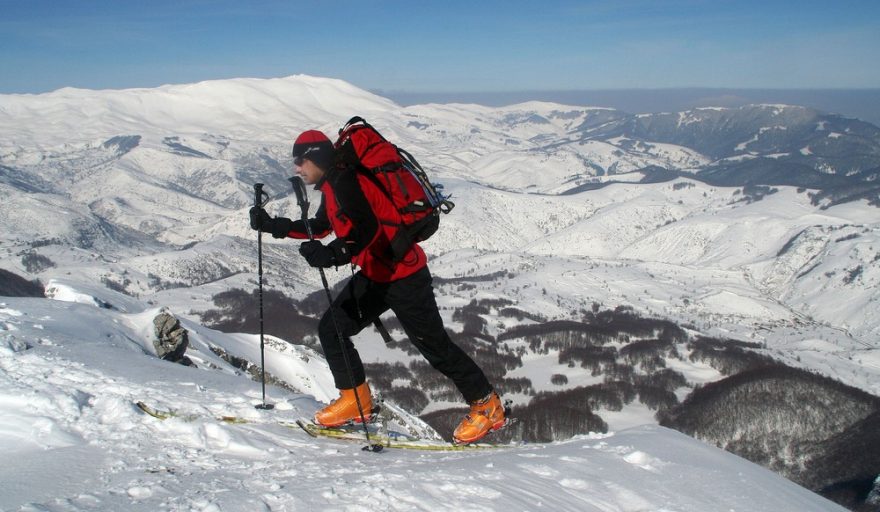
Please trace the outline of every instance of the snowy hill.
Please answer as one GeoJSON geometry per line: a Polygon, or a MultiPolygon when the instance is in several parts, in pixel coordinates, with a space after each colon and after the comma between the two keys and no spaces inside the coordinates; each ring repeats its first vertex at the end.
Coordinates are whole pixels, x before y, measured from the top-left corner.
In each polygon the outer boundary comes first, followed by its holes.
{"type": "Polygon", "coordinates": [[[69,143],[109,138],[116,135],[139,134],[157,138],[149,142],[157,143],[159,137],[176,136],[198,137],[213,134],[245,140],[270,141],[287,141],[293,131],[306,129],[309,124],[299,124],[330,114],[336,117],[342,117],[353,111],[366,113],[392,108],[394,103],[366,92],[343,81],[299,75],[295,77],[272,79],[240,79],[165,86],[158,88],[96,91],[68,88],[41,95],[3,95],[0,101],[0,114],[5,119],[16,119],[17,127],[4,123],[0,135],[2,152],[8,151],[18,146],[29,146],[35,141],[41,142],[46,150],[69,143]],[[53,123],[45,123],[44,119],[52,119],[53,123]],[[264,131],[270,127],[275,127],[271,132],[264,131]]]}
{"type": "Polygon", "coordinates": [[[564,442],[449,454],[385,450],[381,455],[362,452],[358,443],[314,439],[274,423],[275,418],[309,416],[332,389],[323,359],[304,349],[270,342],[271,371],[288,380],[298,391],[269,388],[276,411],[260,412],[252,407],[261,400],[259,385],[241,374],[207,349],[213,345],[250,356],[258,347],[257,337],[224,334],[187,323],[194,346],[189,352],[200,368],[185,367],[156,359],[150,348],[152,310],[106,290],[80,290],[57,284],[57,299],[6,299],[0,307],[0,390],[0,449],[15,461],[0,466],[0,507],[4,510],[222,510],[233,511],[350,508],[367,500],[372,510],[456,510],[462,507],[614,511],[644,510],[713,511],[743,510],[777,512],[844,510],[758,466],[670,430],[649,426],[603,435],[586,435],[564,442]],[[137,411],[132,402],[142,399],[206,417],[192,422],[175,419],[160,421],[137,411]],[[213,420],[211,415],[234,414],[254,421],[241,426],[213,420]],[[113,309],[95,307],[94,303],[115,304],[113,309]]]}

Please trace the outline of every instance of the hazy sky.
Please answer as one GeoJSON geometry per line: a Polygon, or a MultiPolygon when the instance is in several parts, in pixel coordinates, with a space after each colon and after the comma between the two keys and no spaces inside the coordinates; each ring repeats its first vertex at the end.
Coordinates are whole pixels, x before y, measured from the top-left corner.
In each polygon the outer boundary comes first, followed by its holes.
{"type": "Polygon", "coordinates": [[[0,93],[43,92],[67,86],[98,89],[140,87],[234,77],[277,77],[302,73],[343,79],[368,90],[425,92],[695,87],[760,88],[880,88],[880,0],[740,0],[615,0],[558,1],[546,0],[488,0],[415,2],[371,0],[302,1],[152,0],[0,0],[0,93]]]}

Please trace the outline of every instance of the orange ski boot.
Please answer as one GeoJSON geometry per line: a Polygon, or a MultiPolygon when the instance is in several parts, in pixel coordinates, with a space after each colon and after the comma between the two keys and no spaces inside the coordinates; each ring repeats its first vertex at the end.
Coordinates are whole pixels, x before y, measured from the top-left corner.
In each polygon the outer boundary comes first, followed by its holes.
{"type": "Polygon", "coordinates": [[[361,423],[365,420],[370,422],[373,406],[369,385],[365,382],[353,389],[341,389],[339,398],[332,401],[329,405],[315,413],[314,419],[315,423],[327,427],[336,427],[351,423],[361,423]],[[363,420],[358,410],[356,395],[359,399],[364,415],[363,420]]]}
{"type": "Polygon", "coordinates": [[[469,412],[453,433],[454,444],[468,444],[476,442],[491,432],[500,429],[505,423],[505,411],[500,398],[494,391],[486,397],[471,403],[469,412]]]}

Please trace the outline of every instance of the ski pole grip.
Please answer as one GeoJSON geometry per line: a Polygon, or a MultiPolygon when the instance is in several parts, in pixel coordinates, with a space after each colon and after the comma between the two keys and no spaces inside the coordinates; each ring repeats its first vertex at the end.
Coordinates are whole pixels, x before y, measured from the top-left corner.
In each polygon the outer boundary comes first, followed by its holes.
{"type": "Polygon", "coordinates": [[[305,184],[300,176],[294,176],[288,179],[292,183],[293,190],[297,198],[297,203],[301,208],[305,206],[307,208],[309,203],[307,197],[305,184]]]}
{"type": "Polygon", "coordinates": [[[268,202],[269,198],[268,194],[263,190],[264,183],[255,183],[254,186],[254,207],[263,207],[268,202]]]}
{"type": "MultiPolygon", "coordinates": [[[[309,204],[307,196],[306,187],[304,182],[300,176],[294,176],[288,179],[291,183],[295,194],[297,197],[297,203],[301,210],[301,217],[309,240],[313,240],[314,238],[308,218],[308,214],[309,204]]],[[[323,279],[323,269],[320,269],[322,277],[323,279]]]]}

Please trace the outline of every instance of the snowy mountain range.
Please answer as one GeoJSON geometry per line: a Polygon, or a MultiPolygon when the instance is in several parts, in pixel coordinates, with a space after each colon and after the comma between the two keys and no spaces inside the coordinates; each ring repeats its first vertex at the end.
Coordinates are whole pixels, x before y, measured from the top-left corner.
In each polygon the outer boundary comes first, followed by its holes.
{"type": "MultiPolygon", "coordinates": [[[[754,351],[794,367],[812,370],[876,396],[880,394],[880,308],[876,293],[880,279],[876,176],[880,163],[880,132],[873,125],[795,106],[773,105],[642,115],[602,108],[533,103],[497,108],[457,104],[402,107],[339,80],[299,76],[269,80],[241,79],[118,91],[61,90],[44,95],[0,95],[0,227],[0,268],[95,297],[113,291],[115,310],[95,322],[116,322],[114,315],[162,306],[187,319],[194,330],[218,293],[255,287],[256,240],[246,221],[256,181],[267,184],[270,213],[295,217],[298,209],[289,194],[290,144],[299,131],[316,127],[331,136],[351,115],[361,115],[420,160],[458,205],[426,245],[447,327],[460,334],[477,325],[479,337],[496,342],[486,353],[523,354],[520,364],[503,377],[529,379],[530,387],[507,394],[521,406],[535,393],[575,389],[604,381],[580,365],[561,361],[559,348],[531,351],[525,337],[498,342],[516,328],[543,322],[582,320],[585,313],[625,308],[634,314],[682,325],[686,338],[662,358],[664,366],[683,375],[687,384],[670,390],[682,401],[694,386],[720,380],[725,374],[694,355],[693,341],[700,336],[755,344],[754,351]]],[[[263,239],[267,287],[301,302],[321,286],[318,276],[296,256],[294,243],[263,239]]],[[[594,409],[612,432],[655,422],[653,408],[636,402],[594,409]]],[[[358,336],[364,359],[374,364],[412,361],[403,348],[385,346],[374,332],[358,336]]],[[[645,506],[611,498],[604,510],[666,509],[713,510],[682,501],[660,504],[651,497],[645,506]]],[[[306,387],[281,365],[275,376],[321,401],[327,392],[306,387]]],[[[416,414],[429,415],[457,404],[436,396],[416,414]]],[[[7,336],[7,364],[32,352],[9,340],[19,336],[7,336]]],[[[141,429],[130,410],[118,403],[110,409],[134,430],[141,429]]],[[[128,399],[153,382],[144,374],[125,386],[128,399]]],[[[33,317],[44,305],[26,301],[8,308],[33,317]]],[[[241,336],[239,350],[253,356],[253,337],[241,336]]],[[[100,395],[89,390],[78,406],[82,411],[100,395]]],[[[198,408],[196,394],[182,396],[182,407],[198,408]]],[[[627,435],[670,436],[654,427],[627,435]]],[[[351,276],[347,268],[329,274],[335,282],[351,276]]],[[[237,392],[245,383],[219,385],[220,389],[237,392]]],[[[211,387],[192,376],[172,378],[211,387]]],[[[628,342],[615,341],[615,350],[622,353],[628,342]]],[[[181,453],[200,445],[184,441],[181,453]]],[[[222,406],[233,406],[229,400],[213,397],[222,406]]],[[[5,376],[20,385],[22,377],[5,376]]]]}

